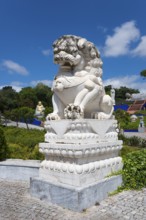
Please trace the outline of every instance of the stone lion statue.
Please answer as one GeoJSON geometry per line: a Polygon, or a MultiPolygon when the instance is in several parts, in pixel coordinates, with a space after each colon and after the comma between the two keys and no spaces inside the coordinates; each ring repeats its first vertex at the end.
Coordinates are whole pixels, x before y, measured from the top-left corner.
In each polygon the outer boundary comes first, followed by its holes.
{"type": "Polygon", "coordinates": [[[47,120],[71,119],[82,118],[108,119],[112,116],[113,110],[113,104],[112,100],[110,96],[105,94],[105,92],[102,81],[102,63],[99,52],[94,45],[94,44],[88,41],[84,38],[72,35],[64,35],[54,42],[53,46],[54,50],[54,62],[59,65],[59,70],[53,82],[52,89],[54,93],[52,98],[53,106],[53,112],[47,116],[47,120]]]}

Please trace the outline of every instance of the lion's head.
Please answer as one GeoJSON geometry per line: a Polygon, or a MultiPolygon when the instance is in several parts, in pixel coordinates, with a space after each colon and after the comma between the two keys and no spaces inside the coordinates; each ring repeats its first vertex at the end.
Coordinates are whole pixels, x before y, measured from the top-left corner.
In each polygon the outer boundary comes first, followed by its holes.
{"type": "Polygon", "coordinates": [[[54,42],[53,46],[54,48],[54,62],[58,64],[62,67],[70,67],[73,71],[76,67],[76,70],[81,71],[79,70],[84,70],[88,72],[92,72],[91,74],[101,77],[102,73],[102,62],[100,58],[100,54],[99,52],[94,45],[94,44],[88,41],[84,38],[72,35],[64,35],[54,42]]]}

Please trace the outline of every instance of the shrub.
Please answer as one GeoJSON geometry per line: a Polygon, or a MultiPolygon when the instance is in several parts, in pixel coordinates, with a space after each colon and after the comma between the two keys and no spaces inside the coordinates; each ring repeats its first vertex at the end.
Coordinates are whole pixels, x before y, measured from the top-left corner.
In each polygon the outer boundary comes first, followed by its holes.
{"type": "Polygon", "coordinates": [[[128,145],[133,146],[140,146],[141,142],[141,138],[140,138],[136,136],[133,136],[127,139],[130,139],[128,141],[128,145]]]}
{"type": "Polygon", "coordinates": [[[146,148],[146,139],[142,139],[141,142],[141,146],[142,148],[146,148]]]}
{"type": "Polygon", "coordinates": [[[19,159],[36,159],[41,160],[43,159],[43,155],[40,153],[38,148],[36,145],[39,143],[44,141],[44,131],[42,131],[35,129],[31,129],[29,130],[21,128],[13,127],[3,127],[2,129],[4,130],[6,138],[8,144],[8,148],[7,150],[8,154],[8,158],[19,159]]]}
{"type": "Polygon", "coordinates": [[[120,152],[120,156],[123,157],[124,157],[128,154],[134,152],[138,150],[141,150],[141,148],[133,146],[123,145],[123,147],[120,152]]]}
{"type": "Polygon", "coordinates": [[[124,125],[123,127],[125,130],[129,130],[134,129],[132,130],[137,130],[139,125],[140,119],[138,119],[134,122],[129,122],[129,123],[124,125]]]}
{"type": "Polygon", "coordinates": [[[137,151],[127,154],[123,159],[124,165],[122,173],[123,173],[123,188],[130,189],[141,189],[142,187],[146,187],[146,151],[145,149],[143,150],[137,151]]]}
{"type": "Polygon", "coordinates": [[[29,159],[38,160],[44,160],[44,155],[43,154],[39,152],[39,148],[37,144],[31,153],[31,154],[29,159]]]}
{"type": "Polygon", "coordinates": [[[146,148],[146,140],[142,138],[136,136],[128,137],[125,136],[121,134],[119,136],[120,141],[121,140],[123,140],[124,145],[129,145],[130,146],[137,147],[146,148]]]}
{"type": "Polygon", "coordinates": [[[30,151],[28,147],[25,147],[18,144],[15,144],[11,143],[10,145],[9,143],[8,150],[9,154],[9,158],[16,159],[22,159],[26,160],[24,159],[29,159],[30,155],[30,151]]]}
{"type": "Polygon", "coordinates": [[[4,133],[2,129],[0,127],[0,160],[3,160],[7,158],[8,154],[7,149],[7,145],[4,133]]]}
{"type": "Polygon", "coordinates": [[[122,134],[119,134],[118,137],[118,139],[123,141],[123,144],[128,145],[129,141],[129,137],[128,139],[125,135],[122,134]]]}
{"type": "Polygon", "coordinates": [[[12,127],[9,127],[5,128],[5,133],[8,144],[9,143],[17,144],[22,146],[26,146],[30,148],[34,148],[39,142],[43,142],[44,140],[44,131],[42,131],[35,129],[31,129],[29,130],[21,128],[12,127]]]}
{"type": "Polygon", "coordinates": [[[130,122],[130,116],[126,111],[119,109],[114,112],[115,116],[115,117],[120,125],[120,128],[125,128],[125,126],[127,126],[130,122]]]}

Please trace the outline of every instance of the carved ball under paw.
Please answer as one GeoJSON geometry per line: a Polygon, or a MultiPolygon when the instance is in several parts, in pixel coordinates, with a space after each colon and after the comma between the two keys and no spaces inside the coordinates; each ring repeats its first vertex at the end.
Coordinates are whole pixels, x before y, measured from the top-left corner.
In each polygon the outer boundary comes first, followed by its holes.
{"type": "Polygon", "coordinates": [[[60,120],[60,116],[58,114],[50,113],[52,114],[48,114],[46,118],[46,120],[60,120]]]}
{"type": "Polygon", "coordinates": [[[67,106],[64,110],[64,115],[65,119],[76,119],[83,118],[83,112],[82,112],[80,107],[78,106],[73,105],[75,104],[71,104],[67,105],[67,106]]]}

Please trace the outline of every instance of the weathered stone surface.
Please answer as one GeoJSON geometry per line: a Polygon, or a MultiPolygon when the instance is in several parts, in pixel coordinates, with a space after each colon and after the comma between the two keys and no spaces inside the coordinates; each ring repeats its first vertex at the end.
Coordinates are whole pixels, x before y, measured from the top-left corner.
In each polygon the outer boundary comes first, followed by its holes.
{"type": "Polygon", "coordinates": [[[118,140],[117,127],[117,121],[112,119],[105,120],[89,119],[77,119],[73,120],[65,119],[67,120],[53,121],[46,121],[45,126],[47,132],[45,136],[45,142],[39,144],[40,150],[45,156],[45,160],[41,163],[39,171],[39,180],[35,179],[32,180],[30,186],[30,191],[32,196],[47,198],[47,201],[53,202],[67,208],[79,211],[88,207],[105,198],[107,194],[121,185],[122,181],[118,181],[118,176],[112,177],[112,185],[111,183],[111,179],[105,180],[106,177],[121,170],[123,166],[122,158],[118,156],[119,152],[122,147],[122,141],[118,140]],[[71,200],[66,200],[66,197],[63,197],[64,193],[71,200]],[[80,196],[84,199],[79,200],[80,196]],[[53,194],[57,192],[57,196],[53,194]],[[114,186],[112,189],[110,185],[114,186]],[[43,197],[41,194],[43,191],[43,197]]]}
{"type": "Polygon", "coordinates": [[[117,129],[117,121],[112,119],[107,120],[87,119],[66,120],[54,121],[47,121],[45,126],[47,131],[45,138],[46,143],[40,143],[39,147],[41,153],[45,154],[45,160],[41,164],[39,174],[40,178],[46,179],[46,180],[62,184],[67,184],[71,186],[84,187],[90,184],[96,183],[97,181],[101,180],[112,173],[121,170],[123,165],[121,157],[118,156],[119,152],[122,147],[122,141],[119,141],[116,129],[117,129]]]}
{"type": "Polygon", "coordinates": [[[74,187],[67,185],[59,184],[52,182],[45,181],[42,179],[36,178],[32,178],[30,182],[30,194],[42,200],[47,200],[45,201],[51,202],[55,204],[61,205],[62,207],[70,209],[74,211],[82,211],[87,208],[98,203],[107,197],[109,193],[117,189],[117,187],[121,185],[122,181],[122,177],[119,175],[120,176],[115,176],[107,178],[103,180],[99,181],[94,184],[89,185],[85,187],[74,187]]]}
{"type": "Polygon", "coordinates": [[[128,218],[131,220],[146,220],[146,189],[138,191],[124,191],[120,193],[106,199],[88,209],[84,210],[84,212],[80,213],[74,212],[46,202],[47,201],[40,201],[39,199],[31,197],[28,192],[29,188],[29,184],[26,182],[12,182],[4,180],[4,181],[0,180],[0,220],[61,220],[118,220],[125,220],[128,218]]]}
{"type": "Polygon", "coordinates": [[[8,160],[0,162],[0,177],[1,179],[12,180],[25,180],[29,181],[30,177],[37,177],[39,174],[40,161],[34,160],[30,160],[12,159],[8,159],[8,160]]]}
{"type": "Polygon", "coordinates": [[[47,132],[45,135],[45,142],[52,143],[71,143],[75,144],[76,143],[80,144],[87,143],[89,144],[103,142],[107,142],[117,141],[118,139],[117,126],[117,120],[111,119],[107,120],[89,119],[83,119],[69,120],[65,119],[67,120],[58,120],[54,121],[50,120],[45,122],[45,128],[47,132]]]}

